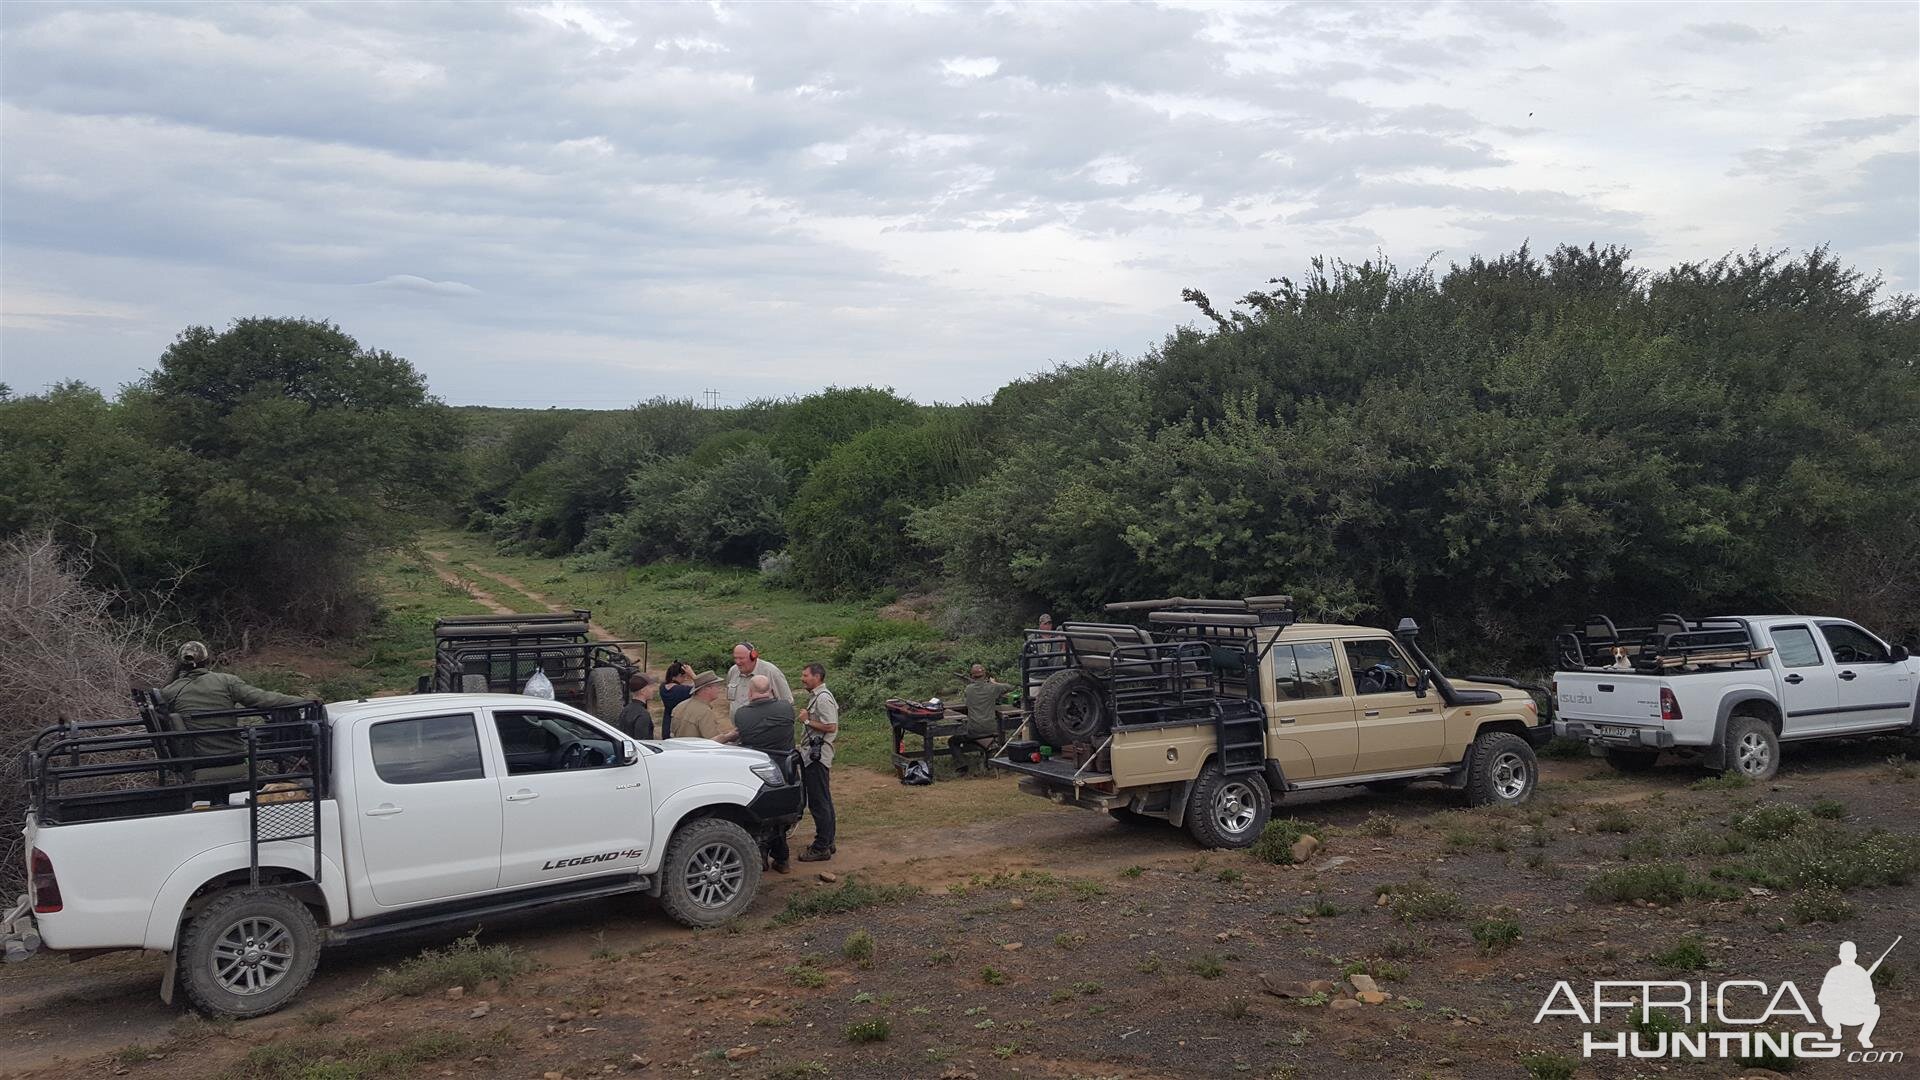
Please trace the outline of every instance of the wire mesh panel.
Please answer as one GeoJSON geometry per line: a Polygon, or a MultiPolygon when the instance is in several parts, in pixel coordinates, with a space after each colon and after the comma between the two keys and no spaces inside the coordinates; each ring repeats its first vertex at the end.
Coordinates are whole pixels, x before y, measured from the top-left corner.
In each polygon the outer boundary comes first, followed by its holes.
{"type": "Polygon", "coordinates": [[[259,842],[313,837],[316,831],[316,807],[303,793],[299,793],[301,801],[276,803],[264,801],[273,797],[269,794],[259,797],[260,801],[256,808],[256,824],[259,842]]]}

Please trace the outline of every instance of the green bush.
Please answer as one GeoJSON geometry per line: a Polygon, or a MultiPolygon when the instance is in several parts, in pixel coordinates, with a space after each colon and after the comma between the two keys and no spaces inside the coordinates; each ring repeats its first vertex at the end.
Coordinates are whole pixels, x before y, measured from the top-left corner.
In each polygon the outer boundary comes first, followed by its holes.
{"type": "Polygon", "coordinates": [[[1487,918],[1474,923],[1471,928],[1472,937],[1483,953],[1490,955],[1504,951],[1519,941],[1522,935],[1521,926],[1510,917],[1497,916],[1487,918]]]}
{"type": "Polygon", "coordinates": [[[1672,947],[1662,952],[1654,954],[1651,959],[1665,968],[1676,970],[1700,970],[1706,967],[1708,962],[1701,939],[1696,935],[1689,934],[1683,937],[1672,947]]]}
{"type": "Polygon", "coordinates": [[[940,636],[938,630],[928,623],[912,620],[875,618],[862,619],[838,628],[834,634],[841,640],[831,659],[837,665],[847,664],[857,652],[879,642],[901,640],[917,642],[936,641],[940,636]]]}
{"type": "Polygon", "coordinates": [[[1803,924],[1820,923],[1836,923],[1850,920],[1857,914],[1852,904],[1841,894],[1830,889],[1820,888],[1796,894],[1792,899],[1791,908],[1796,922],[1803,924]]]}
{"type": "Polygon", "coordinates": [[[504,945],[480,946],[477,932],[461,938],[445,948],[427,950],[391,968],[382,968],[376,979],[378,985],[389,992],[409,996],[439,991],[455,986],[471,987],[490,979],[504,986],[533,968],[533,962],[515,949],[504,945]]]}
{"type": "Polygon", "coordinates": [[[1465,909],[1464,903],[1458,895],[1422,878],[1401,885],[1384,887],[1382,891],[1391,897],[1390,907],[1403,922],[1428,921],[1443,921],[1457,918],[1465,909]]]}
{"type": "Polygon", "coordinates": [[[1288,818],[1270,820],[1261,834],[1249,848],[1249,853],[1254,857],[1273,864],[1284,865],[1292,864],[1294,860],[1290,849],[1302,836],[1313,835],[1318,839],[1324,834],[1324,827],[1315,823],[1288,818]]]}
{"type": "Polygon", "coordinates": [[[774,917],[776,923],[788,923],[823,915],[842,913],[879,905],[900,902],[919,895],[919,889],[906,885],[872,884],[861,878],[848,877],[837,888],[816,890],[791,897],[784,910],[774,917]]]}

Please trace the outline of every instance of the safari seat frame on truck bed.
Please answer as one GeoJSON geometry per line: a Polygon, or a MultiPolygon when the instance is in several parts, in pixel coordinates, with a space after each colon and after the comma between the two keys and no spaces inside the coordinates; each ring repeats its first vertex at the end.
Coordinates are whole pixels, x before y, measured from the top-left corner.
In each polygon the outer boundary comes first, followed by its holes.
{"type": "Polygon", "coordinates": [[[1659,615],[1651,626],[1618,628],[1604,613],[1590,616],[1582,626],[1565,625],[1555,639],[1556,664],[1563,670],[1618,670],[1622,659],[1637,673],[1658,673],[1699,666],[1757,666],[1773,650],[1756,646],[1750,627],[1742,620],[1730,618],[1691,620],[1671,613],[1659,615]]]}
{"type": "Polygon", "coordinates": [[[53,725],[36,734],[24,756],[30,807],[43,827],[184,813],[246,809],[251,883],[258,886],[261,843],[311,839],[314,859],[313,880],[320,881],[323,862],[320,805],[330,790],[331,735],[324,705],[315,700],[287,706],[195,713],[194,718],[228,721],[230,726],[188,728],[178,714],[165,713],[151,691],[134,691],[138,717],[53,725]],[[241,751],[207,752],[206,741],[236,737],[241,751]],[[207,770],[223,772],[242,766],[233,776],[205,777],[207,770]]]}

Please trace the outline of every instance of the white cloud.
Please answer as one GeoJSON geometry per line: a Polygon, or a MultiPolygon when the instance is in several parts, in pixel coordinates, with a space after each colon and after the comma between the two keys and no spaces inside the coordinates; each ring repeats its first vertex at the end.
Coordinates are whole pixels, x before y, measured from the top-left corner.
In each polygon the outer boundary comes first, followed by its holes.
{"type": "Polygon", "coordinates": [[[1910,7],[1461,6],[610,5],[564,2],[530,6],[0,5],[0,353],[16,388],[74,374],[109,387],[134,376],[182,326],[254,314],[315,314],[416,361],[451,401],[519,400],[586,378],[611,404],[709,379],[749,397],[873,379],[929,399],[980,397],[1014,376],[1102,350],[1136,352],[1190,317],[1181,287],[1234,296],[1319,255],[1456,260],[1532,243],[1625,243],[1648,265],[1825,241],[1901,290],[1920,286],[1912,177],[1919,12],[1910,7]]]}
{"type": "Polygon", "coordinates": [[[464,296],[477,295],[480,291],[462,282],[452,281],[436,281],[415,275],[397,273],[368,283],[363,287],[444,296],[464,296]]]}

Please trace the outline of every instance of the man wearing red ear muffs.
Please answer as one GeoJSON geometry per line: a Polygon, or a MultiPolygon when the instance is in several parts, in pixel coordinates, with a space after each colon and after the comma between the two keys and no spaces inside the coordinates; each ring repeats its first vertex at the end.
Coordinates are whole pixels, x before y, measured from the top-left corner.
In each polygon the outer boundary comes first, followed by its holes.
{"type": "Polygon", "coordinates": [[[726,675],[727,695],[732,708],[736,709],[748,703],[751,678],[764,674],[768,678],[775,698],[788,704],[793,702],[793,694],[786,677],[773,663],[761,658],[751,642],[740,642],[734,646],[732,653],[734,662],[726,675]]]}

